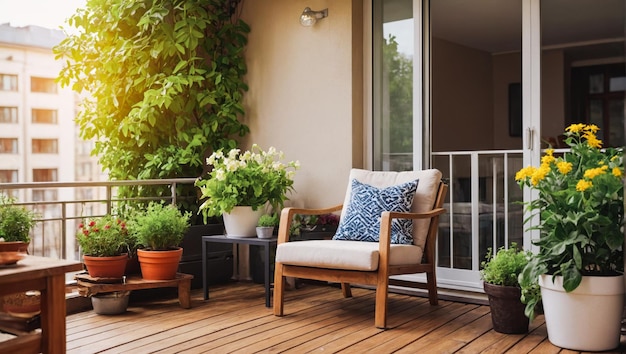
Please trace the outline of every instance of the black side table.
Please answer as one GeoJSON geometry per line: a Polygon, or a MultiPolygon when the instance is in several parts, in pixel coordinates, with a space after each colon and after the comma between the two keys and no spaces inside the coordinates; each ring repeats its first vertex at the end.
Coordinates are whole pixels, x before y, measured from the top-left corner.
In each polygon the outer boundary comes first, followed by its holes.
{"type": "Polygon", "coordinates": [[[246,244],[262,246],[264,247],[265,260],[264,265],[264,277],[265,293],[266,307],[271,307],[270,298],[270,286],[271,282],[270,277],[270,247],[273,245],[277,245],[277,238],[263,239],[255,237],[243,238],[228,237],[224,235],[218,235],[216,236],[202,236],[202,255],[203,277],[203,282],[204,300],[209,299],[209,292],[207,280],[207,256],[206,252],[207,248],[207,243],[218,243],[241,244],[246,244]]]}

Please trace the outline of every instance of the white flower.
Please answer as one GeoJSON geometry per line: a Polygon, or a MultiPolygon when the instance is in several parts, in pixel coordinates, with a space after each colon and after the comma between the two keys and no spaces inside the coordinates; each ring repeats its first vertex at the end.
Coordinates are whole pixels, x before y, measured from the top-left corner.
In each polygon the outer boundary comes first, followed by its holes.
{"type": "Polygon", "coordinates": [[[236,159],[238,154],[240,153],[240,149],[231,149],[228,154],[228,158],[231,159],[236,159]]]}
{"type": "Polygon", "coordinates": [[[226,175],[224,170],[223,169],[219,169],[215,171],[215,178],[220,181],[222,181],[226,179],[226,175]]]}

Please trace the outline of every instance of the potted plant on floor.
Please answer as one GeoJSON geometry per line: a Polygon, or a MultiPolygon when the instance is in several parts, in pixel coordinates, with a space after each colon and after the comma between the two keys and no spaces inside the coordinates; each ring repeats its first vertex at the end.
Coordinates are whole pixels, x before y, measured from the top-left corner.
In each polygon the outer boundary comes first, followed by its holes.
{"type": "Polygon", "coordinates": [[[275,227],[279,225],[279,217],[274,213],[272,214],[265,214],[260,217],[256,228],[257,238],[272,238],[275,227]]]}
{"type": "Polygon", "coordinates": [[[512,334],[528,333],[529,318],[524,314],[525,306],[521,301],[521,289],[518,281],[518,277],[528,262],[532,253],[518,249],[516,243],[512,243],[508,249],[501,247],[494,256],[492,248],[488,249],[486,260],[481,263],[483,268],[480,272],[485,292],[488,296],[491,312],[492,321],[494,330],[501,333],[512,334]]]}
{"type": "Polygon", "coordinates": [[[565,131],[565,142],[572,150],[557,157],[550,148],[545,153],[538,168],[530,166],[522,169],[515,175],[520,187],[528,187],[537,191],[539,197],[527,204],[528,220],[538,217],[541,221],[529,230],[538,230],[540,237],[532,241],[539,249],[522,272],[519,282],[524,290],[531,290],[539,284],[541,293],[524,293],[527,315],[532,318],[535,306],[542,300],[549,340],[559,347],[583,351],[599,351],[613,349],[619,345],[624,291],[623,264],[623,215],[624,211],[623,188],[623,149],[607,148],[602,150],[601,141],[595,136],[599,129],[596,125],[572,124],[565,131]]]}
{"type": "Polygon", "coordinates": [[[76,236],[77,242],[83,255],[83,260],[88,272],[89,276],[96,278],[122,278],[125,273],[126,266],[128,259],[128,229],[125,221],[117,217],[108,214],[102,217],[88,219],[79,224],[76,236]]]}
{"type": "Polygon", "coordinates": [[[175,278],[183,250],[179,246],[185,233],[189,227],[191,212],[184,213],[174,206],[154,202],[150,202],[145,209],[136,211],[132,216],[129,227],[139,246],[137,253],[143,278],[151,280],[167,280],[175,278]]]}
{"type": "Polygon", "coordinates": [[[37,222],[37,214],[23,206],[16,205],[16,199],[8,197],[4,195],[0,195],[0,251],[4,256],[0,258],[0,264],[8,264],[17,262],[16,253],[26,253],[30,242],[30,232],[37,222]]]}
{"type": "Polygon", "coordinates": [[[300,163],[292,161],[286,164],[282,162],[284,154],[271,147],[267,151],[263,151],[258,145],[254,144],[250,150],[243,152],[239,149],[232,149],[225,153],[222,149],[215,152],[206,160],[211,169],[207,179],[198,180],[196,184],[200,189],[203,201],[200,209],[205,217],[222,215],[224,219],[224,226],[228,237],[253,237],[257,235],[255,228],[261,215],[265,212],[265,207],[269,205],[274,210],[281,210],[284,202],[287,198],[286,194],[293,189],[293,177],[300,163]]]}

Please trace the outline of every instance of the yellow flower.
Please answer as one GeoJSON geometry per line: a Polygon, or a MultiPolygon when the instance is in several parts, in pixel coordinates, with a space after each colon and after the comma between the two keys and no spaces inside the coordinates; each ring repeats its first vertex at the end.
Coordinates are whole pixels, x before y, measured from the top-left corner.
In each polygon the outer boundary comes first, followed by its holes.
{"type": "Polygon", "coordinates": [[[532,166],[528,166],[521,169],[517,172],[515,176],[515,180],[518,181],[523,180],[533,175],[533,174],[536,169],[536,168],[532,166]]]}
{"type": "Polygon", "coordinates": [[[550,154],[545,154],[541,159],[541,164],[544,165],[548,165],[554,161],[555,159],[555,157],[550,154]]]}
{"type": "Polygon", "coordinates": [[[615,166],[612,170],[612,174],[616,177],[621,178],[622,176],[622,172],[620,168],[616,167],[615,166]]]}
{"type": "Polygon", "coordinates": [[[566,131],[570,132],[575,133],[582,131],[584,129],[585,125],[581,123],[577,124],[571,124],[568,128],[567,126],[566,131]]]}
{"type": "Polygon", "coordinates": [[[547,165],[543,165],[541,166],[535,170],[531,177],[531,183],[535,186],[542,180],[543,180],[550,170],[550,169],[547,165]]]}
{"type": "Polygon", "coordinates": [[[572,169],[572,167],[573,167],[571,163],[563,161],[557,163],[557,167],[560,173],[564,175],[568,174],[572,169]]]}
{"type": "Polygon", "coordinates": [[[597,125],[593,124],[592,124],[585,126],[585,130],[593,133],[593,134],[597,133],[600,129],[597,125]]]}
{"type": "Polygon", "coordinates": [[[580,192],[582,192],[589,188],[593,185],[591,181],[581,180],[579,180],[576,186],[576,190],[580,192]]]}
{"type": "Polygon", "coordinates": [[[602,146],[602,141],[596,138],[596,136],[590,133],[586,134],[582,136],[587,139],[587,143],[590,147],[595,148],[601,148],[602,146]]]}
{"type": "Polygon", "coordinates": [[[585,171],[584,173],[584,177],[590,179],[592,179],[600,175],[604,174],[607,168],[608,168],[605,164],[604,166],[596,168],[592,168],[585,171]]]}

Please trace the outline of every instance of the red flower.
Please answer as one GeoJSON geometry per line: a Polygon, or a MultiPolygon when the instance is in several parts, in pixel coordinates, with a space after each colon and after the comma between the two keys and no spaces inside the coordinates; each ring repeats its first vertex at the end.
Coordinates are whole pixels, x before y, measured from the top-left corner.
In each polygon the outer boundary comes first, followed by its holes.
{"type": "Polygon", "coordinates": [[[89,224],[90,227],[92,227],[97,223],[95,221],[91,221],[89,224]]]}
{"type": "Polygon", "coordinates": [[[89,234],[89,231],[87,230],[83,230],[83,234],[86,236],[90,235],[89,234]]]}
{"type": "Polygon", "coordinates": [[[79,224],[79,229],[83,229],[84,228],[84,224],[82,223],[79,224]]]}
{"type": "Polygon", "coordinates": [[[106,229],[104,230],[107,230],[111,228],[111,225],[108,224],[107,225],[106,224],[104,228],[106,229]]]}

